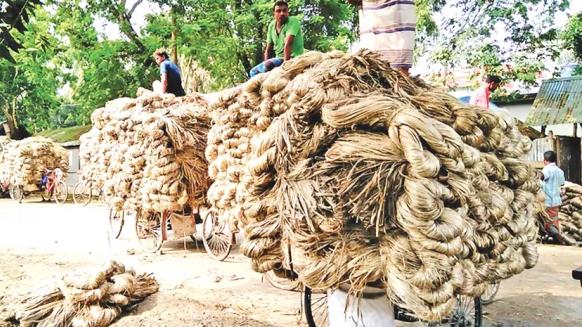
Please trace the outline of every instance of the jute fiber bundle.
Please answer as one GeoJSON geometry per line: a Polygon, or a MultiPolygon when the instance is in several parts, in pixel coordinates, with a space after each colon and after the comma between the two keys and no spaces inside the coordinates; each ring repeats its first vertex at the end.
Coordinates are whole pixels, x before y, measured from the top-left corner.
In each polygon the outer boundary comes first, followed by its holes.
{"type": "Polygon", "coordinates": [[[563,240],[569,245],[575,245],[578,240],[578,242],[582,241],[582,186],[571,182],[566,182],[561,190],[562,198],[562,205],[560,208],[559,217],[563,240]]]}
{"type": "Polygon", "coordinates": [[[3,184],[8,186],[9,182],[8,165],[3,164],[9,159],[8,153],[10,145],[13,141],[9,138],[5,136],[0,136],[0,186],[3,184]]]}
{"type": "Polygon", "coordinates": [[[155,94],[142,89],[136,99],[122,98],[108,102],[104,108],[97,109],[92,115],[93,128],[82,136],[80,154],[81,158],[82,180],[102,188],[107,202],[113,207],[120,209],[148,211],[181,211],[186,204],[196,207],[205,202],[209,182],[204,152],[210,121],[206,112],[206,103],[202,98],[196,95],[177,98],[170,94],[166,95],[155,94]]]}
{"type": "Polygon", "coordinates": [[[12,318],[19,322],[19,326],[60,327],[101,327],[110,325],[125,310],[144,300],[148,296],[158,291],[159,286],[153,275],[144,273],[138,274],[134,271],[115,261],[111,261],[98,270],[87,273],[78,273],[64,276],[54,285],[48,285],[42,289],[27,296],[18,306],[12,318]]]}
{"type": "Polygon", "coordinates": [[[241,249],[257,272],[280,271],[293,266],[303,283],[316,290],[347,286],[351,294],[360,296],[367,283],[382,281],[391,301],[428,321],[436,321],[448,315],[453,307],[456,294],[480,295],[489,282],[507,278],[535,265],[538,257],[535,244],[537,231],[533,209],[540,191],[533,168],[518,158],[531,149],[531,142],[512,125],[490,112],[460,103],[453,97],[392,69],[375,54],[363,51],[355,55],[334,52],[326,54],[311,52],[285,63],[282,67],[252,79],[236,90],[223,94],[219,103],[213,107],[214,118],[207,149],[210,174],[218,177],[209,190],[209,202],[227,212],[235,213],[245,229],[246,237],[241,249]],[[244,138],[236,135],[236,130],[244,130],[244,138]]]}
{"type": "Polygon", "coordinates": [[[42,178],[42,174],[48,169],[53,170],[59,168],[61,169],[65,178],[69,169],[68,154],[66,150],[58,144],[47,138],[41,137],[31,137],[18,141],[14,141],[3,146],[3,160],[0,165],[0,181],[6,181],[11,185],[16,185],[23,186],[25,192],[37,191],[42,178]]]}

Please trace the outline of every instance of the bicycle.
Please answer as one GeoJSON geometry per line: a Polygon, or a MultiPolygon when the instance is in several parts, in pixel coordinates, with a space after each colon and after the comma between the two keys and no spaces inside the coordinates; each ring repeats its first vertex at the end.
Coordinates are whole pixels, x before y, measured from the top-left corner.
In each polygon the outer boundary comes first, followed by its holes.
{"type": "Polygon", "coordinates": [[[207,253],[217,260],[222,261],[226,259],[230,253],[233,245],[233,236],[227,223],[220,221],[215,213],[212,209],[204,210],[203,218],[198,216],[193,212],[186,212],[180,213],[165,211],[161,213],[157,212],[144,213],[140,212],[136,213],[136,222],[135,229],[138,240],[144,251],[155,253],[161,250],[164,241],[169,240],[168,231],[172,230],[171,220],[178,218],[200,227],[193,227],[197,232],[193,234],[189,235],[192,240],[197,241],[202,240],[207,253]]]}
{"type": "MultiPolygon", "coordinates": [[[[68,191],[67,186],[63,180],[63,173],[61,169],[58,168],[54,170],[50,170],[46,169],[42,176],[41,182],[38,186],[39,192],[43,201],[48,201],[53,198],[57,203],[61,204],[65,203],[68,197],[68,191]]],[[[25,191],[23,185],[12,185],[9,190],[10,196],[15,202],[21,203],[25,197],[36,192],[30,191],[25,191]]]]}
{"type": "Polygon", "coordinates": [[[94,192],[93,186],[93,182],[87,183],[80,180],[75,186],[73,192],[73,199],[74,203],[78,205],[86,206],[93,200],[93,195],[97,195],[98,198],[102,196],[102,190],[94,192]]]}

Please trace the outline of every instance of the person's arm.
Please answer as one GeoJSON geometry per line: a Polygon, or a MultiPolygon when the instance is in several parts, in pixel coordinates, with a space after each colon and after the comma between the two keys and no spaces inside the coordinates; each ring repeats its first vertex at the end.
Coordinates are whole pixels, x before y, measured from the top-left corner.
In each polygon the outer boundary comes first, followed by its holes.
{"type": "Polygon", "coordinates": [[[284,51],[284,61],[290,60],[291,59],[292,47],[293,47],[294,35],[288,35],[286,38],[285,42],[284,51]]]}
{"type": "Polygon", "coordinates": [[[168,82],[167,73],[167,69],[166,64],[167,66],[167,60],[160,65],[161,83],[162,89],[162,93],[166,93],[167,92],[168,82]]]}
{"type": "Polygon", "coordinates": [[[273,43],[267,43],[264,53],[264,61],[268,61],[266,60],[270,59],[270,54],[272,51],[273,47],[273,43]]]}
{"type": "Polygon", "coordinates": [[[289,28],[287,31],[285,40],[284,51],[284,61],[291,59],[293,44],[295,37],[301,33],[301,26],[299,21],[293,17],[290,17],[289,20],[288,25],[289,23],[289,28]]]}

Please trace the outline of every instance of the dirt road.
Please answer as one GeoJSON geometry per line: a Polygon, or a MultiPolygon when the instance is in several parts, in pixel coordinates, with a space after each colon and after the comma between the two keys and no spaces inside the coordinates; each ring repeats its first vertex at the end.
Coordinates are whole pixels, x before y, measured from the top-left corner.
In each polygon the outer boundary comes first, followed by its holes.
{"type": "MultiPolygon", "coordinates": [[[[126,226],[119,240],[108,240],[106,229],[107,209],[99,205],[85,207],[29,202],[19,205],[5,199],[0,199],[0,224],[3,232],[0,238],[0,305],[13,302],[23,293],[45,283],[52,278],[73,270],[99,265],[112,258],[141,271],[153,272],[161,285],[160,291],[141,304],[136,311],[118,320],[113,326],[165,326],[170,327],[193,326],[306,326],[300,314],[302,296],[298,293],[280,291],[263,282],[261,275],[252,271],[247,259],[235,249],[226,262],[217,262],[206,255],[201,244],[197,250],[195,243],[178,241],[169,242],[164,245],[163,256],[141,253],[130,225],[126,226]]],[[[582,248],[540,246],[540,263],[533,269],[502,283],[496,302],[486,307],[485,326],[576,326],[582,323],[582,287],[570,277],[571,269],[582,265],[582,248]]]]}

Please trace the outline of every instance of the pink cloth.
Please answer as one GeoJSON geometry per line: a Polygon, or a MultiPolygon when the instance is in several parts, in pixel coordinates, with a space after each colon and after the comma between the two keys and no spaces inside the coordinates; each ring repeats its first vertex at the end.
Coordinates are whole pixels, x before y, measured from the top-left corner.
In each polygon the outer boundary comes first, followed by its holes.
{"type": "Polygon", "coordinates": [[[487,85],[480,88],[476,91],[475,92],[471,98],[471,99],[470,103],[474,105],[489,109],[490,91],[488,85],[487,85]]]}

